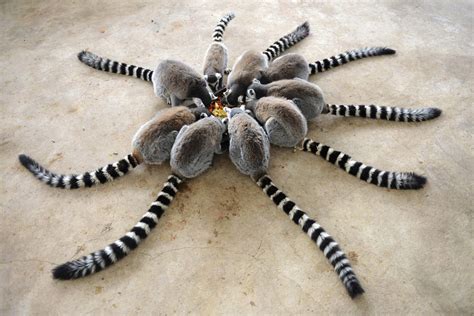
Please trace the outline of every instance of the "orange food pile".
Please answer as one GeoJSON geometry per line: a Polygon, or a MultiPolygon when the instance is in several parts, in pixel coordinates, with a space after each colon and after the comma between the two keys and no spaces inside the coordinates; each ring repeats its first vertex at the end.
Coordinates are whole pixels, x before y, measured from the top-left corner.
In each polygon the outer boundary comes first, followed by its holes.
{"type": "Polygon", "coordinates": [[[221,118],[225,118],[227,117],[227,113],[225,112],[224,107],[222,104],[221,99],[219,96],[215,101],[213,101],[209,107],[209,111],[215,116],[221,118]]]}

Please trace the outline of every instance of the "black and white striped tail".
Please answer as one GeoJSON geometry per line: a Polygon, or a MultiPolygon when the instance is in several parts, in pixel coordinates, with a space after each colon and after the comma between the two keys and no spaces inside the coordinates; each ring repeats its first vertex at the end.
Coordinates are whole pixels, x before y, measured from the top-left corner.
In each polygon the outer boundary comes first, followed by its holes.
{"type": "Polygon", "coordinates": [[[338,116],[347,116],[360,117],[401,122],[420,122],[436,118],[440,116],[443,110],[431,107],[427,108],[412,109],[408,108],[393,107],[370,105],[344,105],[326,104],[326,113],[338,116]]]}
{"type": "Polygon", "coordinates": [[[52,187],[55,187],[65,189],[75,189],[85,187],[91,187],[99,183],[102,184],[111,181],[124,175],[131,169],[136,167],[139,163],[131,154],[114,163],[98,169],[93,172],[87,172],[77,175],[66,175],[56,174],[43,167],[30,157],[22,154],[19,158],[20,163],[32,173],[36,178],[52,187]]]}
{"type": "Polygon", "coordinates": [[[364,291],[352,268],[348,259],[337,243],[316,221],[312,219],[303,211],[281,191],[276,187],[268,175],[264,175],[256,182],[275,204],[287,214],[294,223],[299,225],[302,229],[317,245],[324,254],[334,268],[340,279],[346,288],[349,295],[353,298],[365,292],[364,291]]]}
{"type": "Polygon", "coordinates": [[[267,57],[268,61],[271,61],[280,55],[289,48],[293,46],[308,36],[310,31],[310,27],[308,22],[304,22],[304,23],[300,25],[292,32],[282,37],[267,48],[263,53],[267,57]]]}
{"type": "Polygon", "coordinates": [[[91,52],[85,51],[81,51],[78,55],[78,59],[85,64],[93,68],[107,72],[131,76],[142,80],[152,82],[152,77],[153,71],[149,69],[133,65],[129,65],[121,62],[113,61],[107,58],[99,56],[91,52]]]}
{"type": "Polygon", "coordinates": [[[361,59],[368,57],[384,55],[391,55],[396,53],[396,51],[390,48],[384,47],[367,47],[365,48],[352,50],[321,60],[319,60],[309,64],[310,69],[312,74],[320,73],[336,67],[347,63],[353,61],[361,59]]]}
{"type": "Polygon", "coordinates": [[[92,253],[79,259],[62,264],[52,270],[53,278],[64,280],[80,278],[100,271],[113,264],[129,254],[134,249],[138,246],[138,244],[148,236],[150,232],[157,224],[164,212],[169,206],[178,191],[178,187],[182,180],[176,176],[171,175],[158,195],[157,199],[153,202],[148,210],[134,227],[122,237],[101,250],[92,253]]]}
{"type": "Polygon", "coordinates": [[[235,18],[235,13],[231,12],[222,17],[222,18],[218,23],[215,28],[213,34],[213,41],[216,42],[221,42],[225,31],[225,29],[230,21],[234,18],[235,18]]]}
{"type": "Polygon", "coordinates": [[[319,143],[307,138],[305,138],[303,142],[303,151],[307,151],[319,156],[344,170],[348,173],[366,182],[382,187],[393,189],[421,189],[426,183],[426,178],[411,172],[400,172],[384,171],[364,164],[353,159],[348,155],[342,152],[336,150],[326,145],[319,143]]]}

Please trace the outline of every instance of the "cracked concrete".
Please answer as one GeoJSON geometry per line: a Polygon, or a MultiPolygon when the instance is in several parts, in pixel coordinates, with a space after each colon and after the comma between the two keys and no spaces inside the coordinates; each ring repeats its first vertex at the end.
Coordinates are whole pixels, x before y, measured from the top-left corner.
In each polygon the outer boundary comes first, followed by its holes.
{"type": "Polygon", "coordinates": [[[2,1],[0,5],[1,28],[0,95],[1,240],[0,251],[1,314],[185,314],[346,314],[469,314],[473,311],[472,173],[473,35],[472,1],[388,1],[366,2],[259,1],[257,5],[249,1],[176,1],[108,2],[84,1],[61,2],[49,1],[2,1]],[[169,173],[169,166],[141,167],[119,181],[90,189],[70,191],[49,188],[36,180],[18,163],[17,154],[27,153],[52,170],[66,173],[91,170],[128,154],[133,133],[166,103],[156,98],[149,84],[136,79],[100,72],[84,66],[75,57],[82,48],[121,61],[153,68],[158,59],[171,56],[199,69],[216,21],[231,9],[237,14],[224,35],[232,61],[246,48],[262,49],[306,19],[312,24],[312,34],[291,51],[301,53],[310,59],[319,59],[356,47],[384,45],[397,49],[397,55],[356,61],[310,79],[324,90],[328,102],[412,106],[439,106],[444,112],[440,118],[420,125],[324,116],[310,125],[310,137],[351,154],[354,158],[383,169],[420,172],[429,178],[427,187],[419,191],[396,192],[368,185],[310,154],[273,148],[270,172],[275,182],[333,235],[349,255],[367,293],[352,302],[321,252],[248,178],[238,173],[225,154],[216,158],[214,168],[186,184],[149,238],[132,255],[97,275],[71,282],[52,281],[50,271],[55,265],[99,249],[127,231],[145,211],[169,173]]]}

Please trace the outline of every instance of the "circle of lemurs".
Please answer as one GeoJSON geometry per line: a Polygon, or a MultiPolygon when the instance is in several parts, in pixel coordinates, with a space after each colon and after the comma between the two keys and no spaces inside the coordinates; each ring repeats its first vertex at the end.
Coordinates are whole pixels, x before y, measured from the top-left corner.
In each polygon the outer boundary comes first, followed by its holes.
{"type": "Polygon", "coordinates": [[[270,145],[292,148],[298,146],[301,150],[317,155],[363,181],[390,189],[421,189],[426,182],[426,177],[410,172],[395,172],[380,170],[353,159],[343,152],[305,137],[308,131],[308,122],[323,114],[328,115],[359,117],[402,122],[420,122],[438,117],[442,111],[437,108],[422,108],[412,109],[372,105],[339,105],[326,103],[322,90],[316,85],[308,81],[311,76],[353,61],[368,57],[395,54],[395,50],[385,47],[370,47],[352,50],[311,63],[301,54],[289,53],[279,57],[285,51],[309,35],[309,23],[305,22],[261,52],[254,50],[243,51],[229,70],[227,48],[222,41],[225,28],[236,15],[229,13],[220,20],[214,30],[211,43],[206,51],[201,74],[181,61],[166,59],[160,61],[154,70],[110,60],[84,50],[78,54],[79,61],[98,70],[135,77],[152,83],[155,94],[165,99],[170,107],[158,111],[154,117],[139,128],[132,140],[132,152],[122,159],[91,172],[74,175],[62,175],[51,172],[26,155],[19,155],[20,162],[40,180],[53,187],[68,189],[87,187],[119,178],[140,164],[160,164],[169,160],[172,172],[156,199],[137,224],[123,236],[104,248],[81,258],[60,265],[53,269],[53,277],[62,280],[79,278],[98,272],[129,254],[144,239],[157,224],[164,211],[169,207],[183,181],[196,177],[210,168],[214,155],[228,151],[230,159],[239,171],[249,176],[279,208],[313,240],[331,264],[350,296],[355,297],[364,291],[347,257],[336,241],[315,220],[311,218],[274,184],[268,174],[270,145]],[[224,110],[218,115],[212,110],[219,107],[224,110]]]}

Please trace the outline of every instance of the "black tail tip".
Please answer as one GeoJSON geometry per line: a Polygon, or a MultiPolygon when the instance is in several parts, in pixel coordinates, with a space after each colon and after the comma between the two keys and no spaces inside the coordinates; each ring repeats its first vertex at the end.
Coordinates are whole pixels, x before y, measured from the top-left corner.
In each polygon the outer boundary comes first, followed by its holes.
{"type": "Polygon", "coordinates": [[[308,21],[303,22],[301,25],[297,27],[297,31],[303,36],[305,36],[309,35],[310,29],[310,25],[308,21]]]}
{"type": "Polygon", "coordinates": [[[21,153],[18,157],[20,162],[25,168],[30,169],[30,167],[36,165],[36,163],[33,159],[26,155],[22,154],[21,153]]]}
{"type": "Polygon", "coordinates": [[[433,119],[438,117],[442,114],[442,110],[438,108],[431,108],[428,110],[430,110],[429,112],[428,119],[433,119]]]}
{"type": "Polygon", "coordinates": [[[348,293],[352,299],[353,299],[359,295],[361,295],[365,292],[364,290],[357,279],[354,279],[347,284],[346,288],[348,293]]]}
{"type": "Polygon", "coordinates": [[[419,175],[415,173],[409,173],[407,178],[400,188],[400,189],[411,190],[417,190],[423,188],[424,186],[427,182],[427,178],[423,176],[419,175]]]}
{"type": "Polygon", "coordinates": [[[396,50],[386,47],[384,47],[382,51],[382,54],[385,55],[392,55],[396,53],[396,50]]]}
{"type": "Polygon", "coordinates": [[[84,54],[85,55],[88,53],[84,50],[83,50],[77,54],[78,59],[81,61],[83,61],[84,54]]]}
{"type": "Polygon", "coordinates": [[[70,265],[67,263],[55,267],[52,271],[52,273],[53,279],[64,280],[68,280],[76,278],[75,275],[75,271],[72,267],[71,269],[70,265]]]}

